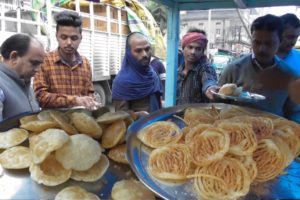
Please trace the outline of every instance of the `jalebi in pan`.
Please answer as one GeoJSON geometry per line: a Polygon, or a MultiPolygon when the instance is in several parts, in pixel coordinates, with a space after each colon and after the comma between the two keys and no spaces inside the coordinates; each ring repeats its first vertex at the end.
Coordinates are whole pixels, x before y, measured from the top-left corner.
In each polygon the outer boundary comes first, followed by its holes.
{"type": "Polygon", "coordinates": [[[153,148],[156,148],[164,146],[168,144],[174,144],[178,142],[181,138],[183,135],[180,129],[175,123],[166,121],[159,121],[145,127],[141,130],[138,132],[137,137],[146,145],[153,148]]]}
{"type": "Polygon", "coordinates": [[[220,123],[217,128],[220,128],[228,133],[230,138],[230,142],[229,153],[235,154],[238,155],[251,155],[256,148],[257,144],[257,142],[255,134],[251,126],[252,125],[241,123],[233,123],[223,122],[225,123],[220,123]]]}
{"type": "Polygon", "coordinates": [[[242,156],[231,154],[227,154],[226,157],[234,158],[240,161],[246,168],[248,172],[250,179],[251,183],[253,182],[257,175],[257,170],[256,163],[253,159],[252,155],[242,156]]]}
{"type": "Polygon", "coordinates": [[[179,180],[186,179],[189,172],[190,168],[191,161],[189,156],[188,149],[185,144],[175,144],[173,145],[169,145],[162,147],[159,148],[152,151],[149,157],[148,164],[150,173],[155,177],[159,179],[172,180],[179,180]]]}
{"type": "Polygon", "coordinates": [[[264,117],[243,116],[237,116],[239,117],[234,117],[229,119],[229,121],[243,123],[248,123],[252,125],[252,128],[258,140],[263,138],[267,138],[272,135],[273,131],[273,122],[270,118],[264,117]]]}
{"type": "Polygon", "coordinates": [[[227,119],[238,116],[248,115],[252,115],[253,114],[248,111],[244,109],[239,107],[236,107],[232,106],[234,107],[225,108],[220,111],[219,118],[222,119],[227,119]]]}
{"type": "Polygon", "coordinates": [[[258,172],[255,181],[258,182],[264,182],[272,179],[279,175],[283,170],[286,165],[287,159],[288,150],[284,147],[284,143],[280,139],[275,142],[274,139],[269,138],[267,139],[263,139],[258,142],[258,144],[257,149],[254,151],[253,155],[253,159],[255,160],[258,172]],[[279,148],[282,147],[284,148],[279,148]]]}
{"type": "Polygon", "coordinates": [[[210,111],[209,109],[193,108],[188,108],[185,110],[184,117],[184,121],[189,125],[187,126],[193,127],[197,125],[198,124],[213,124],[218,118],[218,114],[217,116],[216,111],[210,111]]]}
{"type": "Polygon", "coordinates": [[[292,121],[281,118],[280,118],[278,119],[277,119],[273,121],[274,127],[274,129],[276,129],[280,127],[287,126],[289,126],[293,131],[300,141],[300,125],[292,121]]]}
{"type": "Polygon", "coordinates": [[[216,128],[208,128],[200,134],[195,135],[191,141],[186,144],[188,145],[193,163],[199,166],[202,166],[207,165],[212,162],[216,160],[222,159],[224,155],[228,152],[230,144],[230,138],[228,134],[220,129],[216,128]]]}
{"type": "Polygon", "coordinates": [[[293,157],[297,157],[299,153],[300,149],[300,141],[293,130],[293,128],[289,126],[281,126],[283,127],[278,127],[274,130],[273,135],[274,135],[281,138],[288,146],[290,149],[293,155],[293,157]]]}
{"type": "Polygon", "coordinates": [[[233,158],[224,157],[223,159],[214,162],[206,166],[197,168],[194,175],[194,186],[199,196],[208,199],[222,200],[227,199],[236,199],[247,194],[249,190],[250,184],[251,182],[246,168],[240,161],[233,158]]]}

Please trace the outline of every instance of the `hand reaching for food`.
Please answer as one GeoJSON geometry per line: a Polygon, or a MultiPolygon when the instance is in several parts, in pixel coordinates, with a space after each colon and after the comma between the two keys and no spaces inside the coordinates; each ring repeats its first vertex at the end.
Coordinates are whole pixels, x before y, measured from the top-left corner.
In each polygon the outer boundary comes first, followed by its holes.
{"type": "Polygon", "coordinates": [[[76,106],[83,106],[88,109],[91,110],[96,110],[97,108],[102,106],[101,104],[96,101],[95,100],[93,97],[87,96],[79,96],[81,97],[76,97],[76,106]]]}
{"type": "Polygon", "coordinates": [[[205,95],[206,95],[208,99],[213,100],[214,100],[213,92],[216,93],[218,92],[216,91],[218,91],[220,87],[215,85],[213,85],[209,87],[208,88],[205,93],[205,95]]]}

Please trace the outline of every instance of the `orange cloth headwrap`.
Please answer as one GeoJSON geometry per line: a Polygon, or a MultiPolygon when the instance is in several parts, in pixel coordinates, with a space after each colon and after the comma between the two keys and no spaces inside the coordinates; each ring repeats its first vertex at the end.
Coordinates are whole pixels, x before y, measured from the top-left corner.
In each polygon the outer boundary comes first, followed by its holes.
{"type": "Polygon", "coordinates": [[[188,43],[196,42],[200,44],[202,48],[206,48],[208,41],[205,35],[201,33],[195,32],[192,32],[185,34],[182,39],[182,49],[184,49],[186,45],[190,44],[188,43]]]}

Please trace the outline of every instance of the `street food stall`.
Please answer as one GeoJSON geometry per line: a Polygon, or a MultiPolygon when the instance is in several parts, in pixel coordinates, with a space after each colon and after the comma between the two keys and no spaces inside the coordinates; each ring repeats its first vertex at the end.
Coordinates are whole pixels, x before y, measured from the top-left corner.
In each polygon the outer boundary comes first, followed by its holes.
{"type": "Polygon", "coordinates": [[[222,8],[240,8],[282,5],[300,5],[299,1],[288,0],[284,1],[277,0],[271,1],[231,0],[183,1],[156,0],[169,7],[168,22],[168,45],[166,107],[138,120],[134,113],[120,112],[111,112],[109,108],[104,107],[91,111],[80,108],[57,110],[46,110],[36,113],[25,113],[0,123],[0,199],[120,199],[254,199],[300,199],[300,164],[296,161],[300,151],[300,125],[278,116],[258,110],[220,103],[196,104],[175,106],[176,90],[177,57],[179,28],[179,10],[222,8]]]}
{"type": "Polygon", "coordinates": [[[0,146],[1,150],[0,159],[1,166],[0,189],[1,198],[8,199],[61,199],[65,195],[76,195],[71,193],[76,191],[82,195],[95,195],[93,196],[84,196],[88,199],[137,199],[141,197],[149,199],[161,198],[166,199],[227,199],[231,197],[246,199],[300,199],[300,163],[294,160],[300,152],[300,125],[272,114],[253,109],[219,103],[208,104],[195,104],[178,106],[161,109],[133,123],[134,117],[125,112],[111,112],[104,107],[92,112],[84,109],[54,110],[45,110],[35,114],[24,114],[5,121],[0,124],[0,146]]]}

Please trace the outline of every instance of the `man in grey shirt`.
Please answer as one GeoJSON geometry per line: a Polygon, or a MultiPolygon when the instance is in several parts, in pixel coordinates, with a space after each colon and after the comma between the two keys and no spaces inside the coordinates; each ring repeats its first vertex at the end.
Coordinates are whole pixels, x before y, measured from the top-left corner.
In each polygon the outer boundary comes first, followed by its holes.
{"type": "Polygon", "coordinates": [[[3,58],[3,63],[0,64],[0,121],[4,120],[22,113],[39,111],[39,107],[34,95],[33,91],[30,85],[30,80],[34,75],[40,67],[43,62],[45,54],[42,44],[36,39],[28,35],[22,34],[15,34],[4,41],[1,47],[1,54],[3,58]]]}

